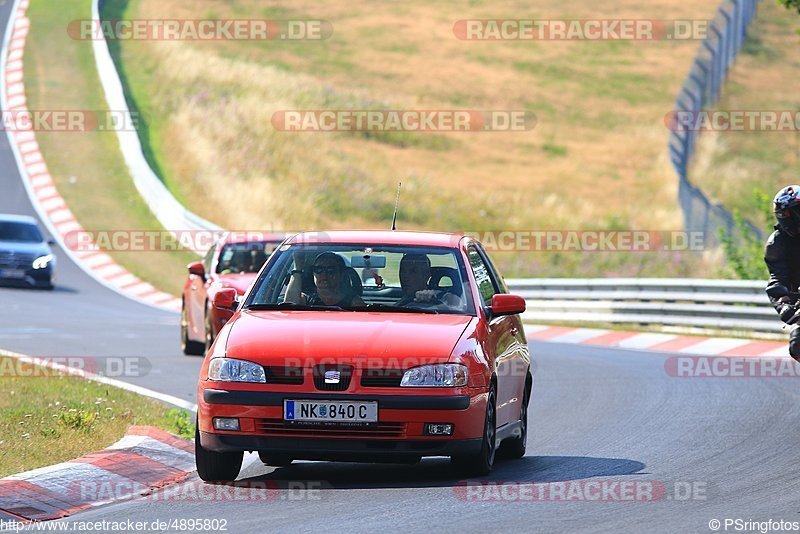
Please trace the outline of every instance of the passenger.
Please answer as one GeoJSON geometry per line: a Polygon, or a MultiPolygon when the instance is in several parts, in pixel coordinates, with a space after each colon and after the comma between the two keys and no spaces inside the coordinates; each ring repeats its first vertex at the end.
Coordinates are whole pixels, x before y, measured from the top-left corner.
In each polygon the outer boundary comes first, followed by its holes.
{"type": "Polygon", "coordinates": [[[292,271],[285,298],[285,302],[308,305],[321,305],[347,307],[352,306],[363,306],[364,302],[359,296],[355,294],[346,275],[346,263],[342,257],[332,252],[323,252],[315,258],[311,268],[314,282],[314,289],[309,293],[302,293],[302,278],[305,271],[297,270],[292,271]]]}

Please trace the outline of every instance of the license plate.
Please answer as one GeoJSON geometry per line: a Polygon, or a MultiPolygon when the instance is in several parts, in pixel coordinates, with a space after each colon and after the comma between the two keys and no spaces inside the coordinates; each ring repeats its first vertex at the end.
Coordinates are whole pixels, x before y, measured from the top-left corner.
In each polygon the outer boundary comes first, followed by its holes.
{"type": "Polygon", "coordinates": [[[363,402],[349,401],[322,401],[300,400],[284,400],[284,421],[322,422],[373,423],[378,421],[378,403],[374,401],[363,402]]]}
{"type": "Polygon", "coordinates": [[[26,274],[25,270],[19,269],[0,269],[0,278],[13,278],[18,279],[25,278],[26,274]]]}

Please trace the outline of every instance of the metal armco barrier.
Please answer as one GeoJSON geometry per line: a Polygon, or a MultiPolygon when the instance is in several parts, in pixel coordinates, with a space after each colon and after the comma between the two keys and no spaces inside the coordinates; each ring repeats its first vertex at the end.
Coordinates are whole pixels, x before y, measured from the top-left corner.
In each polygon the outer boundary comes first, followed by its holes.
{"type": "Polygon", "coordinates": [[[649,326],[669,326],[765,333],[780,333],[783,325],[765,294],[766,281],[692,279],[510,279],[506,281],[511,292],[526,298],[527,310],[523,317],[527,322],[565,323],[622,323],[649,326]]]}

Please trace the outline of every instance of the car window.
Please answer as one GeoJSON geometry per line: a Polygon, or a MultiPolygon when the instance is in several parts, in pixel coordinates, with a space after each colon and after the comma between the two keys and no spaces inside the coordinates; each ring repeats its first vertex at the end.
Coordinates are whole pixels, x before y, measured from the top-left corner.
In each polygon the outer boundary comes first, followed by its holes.
{"type": "Polygon", "coordinates": [[[509,293],[508,288],[503,278],[497,269],[490,256],[482,246],[477,244],[475,245],[484,261],[490,275],[494,281],[497,289],[497,293],[509,293]]]}
{"type": "Polygon", "coordinates": [[[7,241],[33,243],[40,243],[44,241],[41,233],[36,225],[28,223],[12,221],[0,221],[0,241],[7,241]]]}
{"type": "Polygon", "coordinates": [[[223,274],[254,273],[259,271],[269,256],[280,243],[276,242],[269,242],[249,241],[245,242],[228,244],[223,247],[220,253],[216,269],[217,273],[223,274]]]}
{"type": "Polygon", "coordinates": [[[484,306],[489,306],[493,295],[498,292],[490,271],[479,252],[473,245],[468,248],[468,255],[471,267],[477,283],[478,287],[484,306]]]}
{"type": "Polygon", "coordinates": [[[449,313],[474,315],[474,305],[462,256],[456,248],[376,244],[361,245],[309,244],[286,244],[274,253],[255,285],[246,304],[261,307],[278,306],[284,304],[323,305],[367,311],[371,305],[373,309],[391,307],[401,309],[389,310],[405,313],[449,313]]]}

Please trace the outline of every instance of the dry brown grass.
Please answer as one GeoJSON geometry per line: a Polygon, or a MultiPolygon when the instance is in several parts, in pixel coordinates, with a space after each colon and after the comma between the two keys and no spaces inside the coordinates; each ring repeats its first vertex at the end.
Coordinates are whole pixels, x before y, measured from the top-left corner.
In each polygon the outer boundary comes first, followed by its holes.
{"type": "MultiPolygon", "coordinates": [[[[331,21],[335,34],[324,42],[123,42],[121,57],[138,105],[152,117],[153,149],[169,185],[191,208],[225,226],[235,228],[387,227],[398,179],[405,183],[400,226],[441,230],[623,227],[672,230],[680,227],[674,174],[666,158],[665,113],[669,111],[697,48],[697,42],[466,42],[453,38],[452,23],[461,18],[709,18],[718,4],[663,0],[641,3],[616,0],[551,2],[534,8],[524,2],[408,2],[401,4],[354,1],[322,4],[305,0],[264,4],[255,0],[196,0],[190,4],[176,0],[133,0],[124,15],[131,18],[316,18],[331,21]],[[415,133],[410,146],[346,134],[276,132],[269,122],[273,112],[280,109],[362,107],[369,105],[411,109],[523,109],[535,112],[540,121],[532,132],[439,134],[435,141],[415,133]]],[[[651,262],[632,258],[630,274],[648,274],[651,262]]],[[[556,263],[543,269],[566,275],[556,263]]]]}

